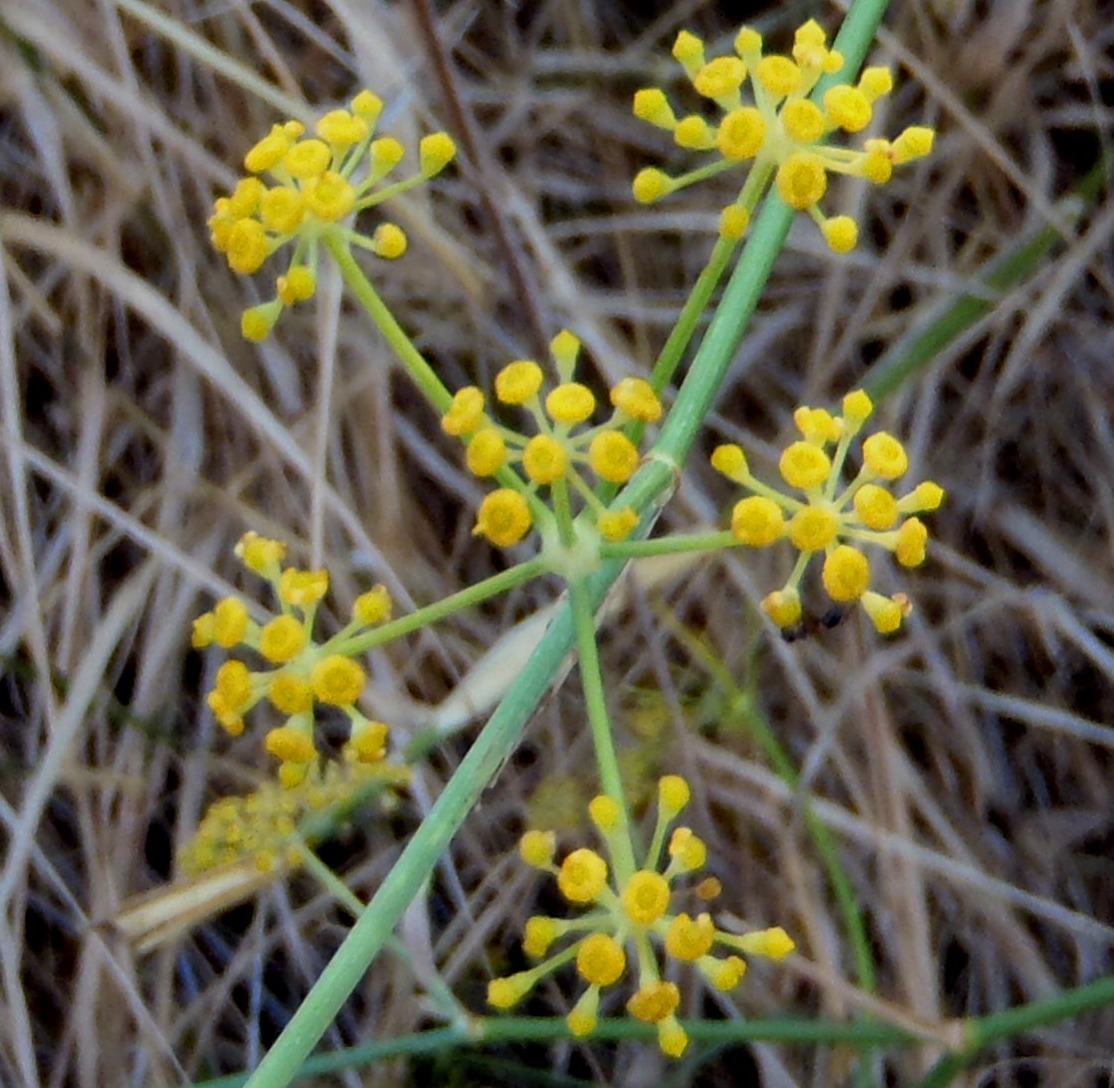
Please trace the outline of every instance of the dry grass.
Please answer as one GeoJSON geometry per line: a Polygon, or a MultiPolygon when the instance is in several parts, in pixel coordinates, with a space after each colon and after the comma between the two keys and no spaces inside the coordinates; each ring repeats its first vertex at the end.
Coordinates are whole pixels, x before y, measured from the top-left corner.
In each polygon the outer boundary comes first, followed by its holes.
{"type": "MultiPolygon", "coordinates": [[[[389,129],[409,140],[454,116],[409,3],[158,4],[170,23],[135,0],[7,0],[0,8],[0,168],[3,186],[0,381],[3,439],[0,540],[0,813],[6,842],[0,888],[0,1082],[10,1085],[156,1085],[240,1070],[255,1063],[340,940],[348,920],[306,880],[293,879],[142,958],[105,925],[128,899],[173,877],[173,856],[209,800],[262,774],[258,735],[228,741],[199,700],[217,661],[188,650],[189,621],[238,578],[230,546],[248,526],[290,539],[296,556],[334,571],[338,610],[374,580],[425,603],[485,574],[496,560],[468,538],[477,490],[358,312],[336,314],[337,350],[324,355],[312,315],[289,320],[261,351],[238,339],[238,314],[253,292],[208,249],[204,218],[250,142],[279,115],[306,115],[370,83],[389,101],[389,129]]],[[[999,1010],[1109,973],[1114,932],[1114,487],[1113,204],[1091,212],[1029,283],[996,299],[989,315],[883,407],[886,424],[910,437],[916,464],[949,490],[931,563],[902,582],[919,604],[905,637],[881,643],[853,620],[815,640],[786,646],[748,617],[775,570],[744,555],[695,566],[655,589],[643,586],[608,629],[606,652],[636,778],[677,766],[701,784],[694,820],[711,841],[732,910],[749,923],[783,923],[800,937],[802,955],[780,969],[756,970],[740,1001],[748,1016],[798,1010],[836,1018],[862,1007],[830,895],[792,798],[727,712],[729,697],[692,652],[694,635],[751,691],[801,765],[823,818],[838,836],[875,944],[883,1015],[940,1036],[950,1018],[999,1010]]],[[[664,46],[680,24],[714,35],[727,29],[711,5],[563,2],[441,4],[441,34],[456,58],[455,90],[475,118],[482,154],[400,212],[414,239],[410,256],[378,281],[450,386],[477,379],[572,322],[605,379],[647,369],[711,243],[715,211],[706,188],[647,213],[626,197],[634,168],[661,159],[664,142],[629,116],[630,91],[669,72],[664,46]]],[[[925,120],[942,129],[937,155],[882,192],[840,191],[843,207],[861,204],[871,229],[856,256],[833,260],[806,225],[795,231],[709,427],[706,445],[742,435],[762,459],[786,433],[793,404],[833,400],[899,334],[953,296],[1026,230],[1066,219],[1055,203],[1110,145],[1114,24],[1102,0],[896,0],[880,50],[905,71],[884,128],[925,120]]],[[[573,682],[543,710],[402,931],[416,958],[434,961],[470,1008],[481,1010],[483,980],[505,961],[536,885],[508,856],[529,801],[548,813],[591,758],[573,682]]],[[[498,633],[552,596],[544,585],[383,652],[373,662],[375,698],[404,728],[451,691],[498,633]]],[[[1114,1010],[987,1053],[980,1085],[1110,1083],[1114,1010]]],[[[466,741],[434,756],[399,816],[354,832],[326,854],[360,895],[374,888],[466,741]]],[[[384,957],[328,1034],[328,1046],[412,1032],[427,1022],[410,973],[384,957]]],[[[759,1046],[722,1055],[700,1073],[704,1084],[742,1084],[755,1064],[767,1085],[839,1085],[847,1055],[826,1049],[759,1046]]],[[[659,1083],[653,1052],[602,1047],[509,1051],[515,1061],[620,1085],[659,1083]]],[[[667,519],[674,528],[714,520],[728,493],[695,462],[667,519]]],[[[415,1083],[450,1073],[393,1066],[342,1083],[415,1083]]],[[[890,1055],[886,1083],[909,1084],[934,1051],[890,1055]]],[[[772,5],[761,17],[770,36],[785,35],[804,5],[772,5]]],[[[521,1083],[491,1062],[476,1083],[521,1083]]],[[[561,1011],[563,997],[548,990],[533,1010],[561,1011]]],[[[707,998],[708,1015],[737,1015],[707,998]]]]}

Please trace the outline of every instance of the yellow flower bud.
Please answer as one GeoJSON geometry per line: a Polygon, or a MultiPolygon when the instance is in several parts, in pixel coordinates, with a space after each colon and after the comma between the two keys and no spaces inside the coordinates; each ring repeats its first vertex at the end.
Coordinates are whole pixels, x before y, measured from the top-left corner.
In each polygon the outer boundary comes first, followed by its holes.
{"type": "Polygon", "coordinates": [[[456,147],[454,141],[446,132],[436,132],[423,137],[419,144],[419,155],[420,171],[423,177],[428,178],[436,176],[456,157],[456,147]]]}
{"type": "Polygon", "coordinates": [[[750,214],[747,209],[738,204],[730,204],[722,210],[719,223],[719,233],[721,237],[731,241],[737,241],[745,234],[749,226],[750,214]]]}
{"type": "Polygon", "coordinates": [[[496,375],[495,384],[496,397],[502,403],[508,405],[518,405],[527,404],[538,393],[543,381],[543,373],[539,365],[531,360],[517,360],[507,365],[496,375]]]}
{"type": "Polygon", "coordinates": [[[591,416],[595,408],[595,397],[587,387],[577,382],[565,382],[553,389],[547,396],[545,400],[546,411],[554,421],[571,426],[585,421],[591,416]]]}
{"type": "Polygon", "coordinates": [[[894,550],[896,558],[901,565],[908,568],[919,566],[925,561],[928,536],[927,528],[918,518],[912,517],[903,522],[898,531],[894,550]]]}
{"type": "Polygon", "coordinates": [[[370,241],[370,249],[378,256],[387,260],[399,259],[406,251],[408,243],[406,234],[400,227],[393,223],[386,222],[378,225],[372,235],[370,241]]]}
{"type": "Polygon", "coordinates": [[[807,506],[797,512],[790,520],[787,529],[787,535],[794,546],[801,552],[812,552],[827,548],[834,540],[839,528],[839,519],[829,510],[813,506],[807,506]]]}
{"type": "Polygon", "coordinates": [[[672,131],[677,122],[673,111],[663,91],[658,88],[647,88],[636,91],[633,101],[633,112],[635,116],[642,120],[668,131],[672,131]]]}
{"type": "Polygon", "coordinates": [[[596,475],[607,482],[616,483],[625,483],[634,473],[638,466],[639,460],[638,450],[630,440],[620,431],[603,431],[594,438],[590,444],[588,452],[589,463],[596,475]]]}
{"type": "Polygon", "coordinates": [[[479,508],[474,534],[483,536],[498,547],[509,547],[520,542],[531,529],[533,521],[527,502],[519,492],[503,487],[487,495],[479,508]]]}
{"type": "Polygon", "coordinates": [[[798,210],[805,210],[820,202],[827,188],[827,178],[822,161],[819,156],[811,152],[794,152],[787,157],[778,168],[775,181],[779,196],[789,206],[798,210]]]}
{"type": "Polygon", "coordinates": [[[349,658],[334,654],[324,658],[313,667],[310,678],[315,697],[321,702],[335,706],[350,706],[358,699],[366,683],[366,674],[360,666],[349,658]]]}
{"type": "Polygon", "coordinates": [[[890,529],[896,521],[898,516],[897,501],[886,489],[874,484],[866,484],[856,492],[853,502],[855,511],[860,521],[869,528],[876,531],[884,531],[890,529]]]}
{"type": "Polygon", "coordinates": [[[715,100],[736,95],[746,75],[746,67],[738,57],[725,56],[714,59],[703,66],[695,75],[692,80],[694,88],[701,96],[715,100]]]}
{"type": "Polygon", "coordinates": [[[863,457],[865,466],[877,477],[892,481],[903,475],[908,470],[908,457],[901,443],[891,435],[885,432],[876,432],[863,441],[863,457]]]}
{"type": "Polygon", "coordinates": [[[872,117],[872,107],[866,95],[860,89],[843,84],[829,88],[823,96],[824,110],[832,124],[849,133],[859,132],[869,124],[872,117]]]}
{"type": "Polygon", "coordinates": [[[352,612],[353,619],[362,625],[370,627],[386,622],[391,618],[393,603],[389,591],[381,584],[377,584],[371,589],[360,595],[354,602],[352,612]]]}
{"type": "Polygon", "coordinates": [[[826,482],[831,472],[831,463],[829,458],[818,446],[806,441],[798,441],[789,445],[783,453],[779,461],[779,470],[785,482],[792,487],[807,491],[826,482]]]}
{"type": "Polygon", "coordinates": [[[316,751],[312,740],[301,731],[291,726],[285,726],[270,730],[265,737],[265,750],[286,763],[305,764],[315,757],[316,751]]]}
{"type": "Polygon", "coordinates": [[[568,468],[568,454],[563,444],[549,435],[539,434],[530,439],[523,452],[522,463],[523,469],[530,480],[541,485],[549,485],[564,476],[568,468]]]}
{"type": "Polygon", "coordinates": [[[788,629],[800,622],[802,615],[802,608],[799,593],[795,588],[787,588],[770,593],[762,602],[761,607],[766,614],[779,628],[788,629]]]}
{"type": "Polygon", "coordinates": [[[669,907],[670,899],[670,890],[668,882],[660,873],[648,870],[641,870],[632,875],[623,889],[621,897],[626,916],[636,925],[649,926],[665,915],[669,907]]]}
{"type": "Polygon", "coordinates": [[[632,184],[632,193],[635,200],[642,204],[651,204],[672,192],[676,187],[675,181],[658,168],[648,167],[639,171],[632,184]]]}
{"type": "Polygon", "coordinates": [[[659,980],[643,986],[629,999],[626,1006],[631,1015],[644,1022],[656,1023],[671,1015],[678,1006],[680,997],[678,987],[673,983],[659,980]]]}
{"type": "Polygon", "coordinates": [[[755,157],[761,150],[766,140],[767,132],[766,124],[760,112],[755,107],[741,107],[726,114],[721,120],[717,133],[717,147],[724,158],[734,161],[744,161],[755,157]]]}
{"type": "Polygon", "coordinates": [[[839,602],[851,602],[859,599],[868,587],[870,575],[869,562],[863,553],[847,545],[839,545],[827,557],[823,566],[822,579],[825,588],[832,600],[839,602]]]}
{"type": "Polygon", "coordinates": [[[442,428],[447,434],[458,437],[469,434],[479,426],[483,419],[485,403],[484,393],[476,386],[468,386],[461,389],[455,394],[448,410],[442,418],[442,428]]]}
{"type": "Polygon", "coordinates": [[[282,615],[269,622],[261,629],[259,651],[270,663],[285,664],[300,654],[307,642],[307,634],[303,623],[288,615],[282,615]]]}
{"type": "Polygon", "coordinates": [[[226,649],[231,648],[241,642],[247,630],[249,619],[246,605],[237,598],[230,597],[222,600],[215,606],[213,613],[214,620],[212,634],[212,640],[219,646],[226,649]]]}
{"type": "Polygon", "coordinates": [[[607,863],[599,854],[588,848],[580,848],[569,854],[561,864],[558,874],[558,887],[566,899],[574,903],[589,903],[605,888],[608,871],[607,863]]]}
{"type": "Polygon", "coordinates": [[[535,868],[547,868],[551,865],[556,848],[556,835],[551,831],[529,830],[523,834],[518,848],[520,855],[525,862],[535,868]]]}
{"type": "Polygon", "coordinates": [[[661,417],[663,410],[661,402],[649,382],[644,379],[635,377],[628,377],[623,379],[613,387],[610,393],[610,403],[629,418],[647,422],[655,422],[661,417]]]}
{"type": "Polygon", "coordinates": [[[715,928],[710,915],[704,911],[694,920],[686,913],[679,914],[671,922],[666,932],[665,947],[668,954],[676,959],[688,962],[694,962],[709,952],[715,940],[715,928]]]}
{"type": "Polygon", "coordinates": [[[307,183],[303,190],[308,210],[325,222],[335,222],[347,215],[352,209],[355,203],[355,192],[352,186],[344,177],[332,170],[327,170],[323,174],[307,183]]]}
{"type": "Polygon", "coordinates": [[[609,542],[614,542],[625,540],[638,525],[639,519],[634,509],[629,506],[616,511],[605,511],[599,514],[596,523],[602,537],[609,542]]]}
{"type": "Polygon", "coordinates": [[[327,144],[320,140],[311,138],[297,142],[288,149],[283,159],[283,164],[294,179],[304,182],[312,178],[317,178],[327,170],[332,160],[332,154],[327,144]]]}
{"type": "Polygon", "coordinates": [[[626,955],[621,945],[611,936],[601,933],[592,933],[582,941],[577,953],[576,962],[578,974],[593,986],[609,986],[621,978],[626,966],[626,955]]]}
{"type": "Polygon", "coordinates": [[[686,780],[681,775],[666,775],[659,779],[658,788],[658,802],[659,810],[663,817],[671,819],[680,813],[687,805],[691,796],[691,790],[686,780]]]}
{"type": "Polygon", "coordinates": [[[801,84],[801,71],[793,61],[786,57],[775,54],[763,57],[755,69],[754,78],[766,91],[777,99],[783,98],[797,90],[801,84]]]}
{"type": "Polygon", "coordinates": [[[483,427],[475,433],[469,441],[466,451],[466,463],[472,473],[482,478],[491,476],[506,463],[506,444],[502,432],[494,427],[483,427]]]}
{"type": "Polygon", "coordinates": [[[784,530],[784,516],[780,507],[770,499],[759,496],[751,496],[737,502],[733,509],[731,528],[734,536],[740,543],[754,547],[768,546],[781,537],[784,530]]]}

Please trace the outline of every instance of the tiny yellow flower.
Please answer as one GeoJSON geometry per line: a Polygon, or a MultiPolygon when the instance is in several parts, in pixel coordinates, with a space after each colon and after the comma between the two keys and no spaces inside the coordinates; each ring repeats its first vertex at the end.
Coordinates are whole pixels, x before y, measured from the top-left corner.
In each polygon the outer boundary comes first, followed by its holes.
{"type": "Polygon", "coordinates": [[[866,590],[869,584],[870,572],[869,562],[864,554],[856,549],[847,545],[838,545],[827,557],[822,568],[822,580],[828,594],[835,602],[850,602],[858,600],[866,590]]]}
{"type": "Polygon", "coordinates": [[[776,625],[783,629],[788,629],[800,622],[803,612],[799,592],[793,587],[772,592],[763,600],[761,606],[763,610],[776,625]]]}
{"type": "Polygon", "coordinates": [[[638,525],[639,519],[633,508],[626,507],[616,511],[605,511],[597,517],[597,526],[602,537],[609,542],[614,542],[626,539],[638,525]]]}
{"type": "Polygon", "coordinates": [[[213,611],[212,641],[222,648],[232,648],[242,641],[247,630],[249,619],[246,606],[240,599],[229,597],[218,602],[213,611]]]}
{"type": "Polygon", "coordinates": [[[487,495],[482,502],[478,512],[474,534],[481,535],[498,547],[509,547],[521,541],[532,527],[533,521],[527,502],[519,492],[506,488],[501,488],[487,495]]]}
{"type": "Polygon", "coordinates": [[[565,382],[553,389],[547,396],[545,400],[546,411],[555,422],[571,425],[582,423],[590,417],[595,409],[595,396],[586,386],[577,382],[565,382]]]}
{"type": "Polygon", "coordinates": [[[614,386],[610,393],[610,400],[613,406],[629,418],[651,423],[656,422],[661,418],[663,412],[662,403],[647,380],[634,377],[626,377],[614,386]]]}
{"type": "Polygon", "coordinates": [[[591,985],[603,987],[611,985],[621,977],[626,967],[626,957],[622,947],[613,937],[600,933],[593,933],[584,939],[579,948],[576,959],[577,972],[591,985]]]}
{"type": "Polygon", "coordinates": [[[384,585],[378,584],[371,589],[360,595],[354,602],[352,612],[353,619],[364,626],[374,626],[390,620],[393,606],[391,595],[384,585]]]}
{"type": "Polygon", "coordinates": [[[564,445],[551,436],[542,434],[530,439],[523,452],[522,461],[523,469],[529,479],[538,484],[549,485],[564,476],[568,468],[568,456],[564,445]]]}
{"type": "Polygon", "coordinates": [[[755,547],[763,547],[771,545],[782,536],[785,527],[784,518],[781,508],[770,499],[760,496],[751,496],[737,502],[733,509],[731,529],[735,537],[740,543],[755,547]]]}
{"type": "Polygon", "coordinates": [[[863,457],[865,465],[875,476],[892,481],[903,475],[908,470],[908,458],[903,446],[897,439],[885,432],[876,432],[863,441],[863,457]]]}
{"type": "Polygon", "coordinates": [[[403,256],[406,251],[408,244],[407,236],[399,226],[393,223],[382,223],[374,231],[370,240],[369,247],[373,253],[386,260],[394,260],[403,256]]]}
{"type": "Polygon", "coordinates": [[[618,431],[603,431],[592,440],[588,453],[589,462],[593,470],[601,479],[613,483],[625,483],[634,473],[638,466],[639,456],[637,448],[625,435],[618,431]]]}
{"type": "Polygon", "coordinates": [[[265,747],[268,752],[285,762],[300,764],[309,762],[317,754],[312,740],[300,730],[289,725],[270,730],[265,739],[265,747]]]}
{"type": "Polygon", "coordinates": [[[827,455],[817,446],[808,441],[800,441],[790,444],[784,451],[779,461],[779,470],[785,482],[792,487],[805,490],[816,488],[826,482],[831,472],[831,462],[827,455]]]}
{"type": "Polygon", "coordinates": [[[552,863],[556,847],[556,835],[551,831],[530,830],[525,833],[520,841],[519,851],[520,855],[527,864],[539,868],[548,868],[552,863]]]}
{"type": "Polygon", "coordinates": [[[589,903],[604,889],[608,873],[608,865],[599,854],[589,848],[580,848],[567,856],[562,863],[558,875],[558,887],[567,900],[576,903],[589,903]]]}
{"type": "Polygon", "coordinates": [[[268,698],[278,711],[288,716],[293,716],[311,709],[313,704],[313,689],[307,681],[292,673],[283,671],[275,675],[268,688],[268,698]]]}
{"type": "Polygon", "coordinates": [[[928,534],[925,526],[918,518],[912,517],[903,522],[897,532],[897,538],[894,550],[896,558],[901,565],[908,568],[919,566],[925,561],[928,534]]]}
{"type": "Polygon", "coordinates": [[[686,780],[679,775],[666,775],[659,779],[658,790],[658,797],[659,809],[667,818],[673,818],[681,812],[687,805],[691,797],[691,790],[686,780]]]}
{"type": "Polygon", "coordinates": [[[363,669],[349,658],[334,654],[326,657],[317,663],[311,671],[310,680],[315,696],[320,702],[338,707],[351,705],[358,699],[366,683],[366,675],[363,669]]]}
{"type": "Polygon", "coordinates": [[[706,912],[700,914],[695,920],[685,913],[677,915],[670,924],[665,936],[665,946],[668,953],[676,959],[694,963],[709,952],[715,940],[715,928],[710,915],[706,912]]]}
{"type": "Polygon", "coordinates": [[[470,386],[461,389],[455,394],[448,410],[442,418],[442,428],[446,434],[457,437],[468,435],[478,427],[484,418],[485,400],[483,392],[478,387],[470,386]]]}
{"type": "Polygon", "coordinates": [[[621,816],[621,809],[614,799],[605,795],[598,795],[589,802],[589,816],[596,827],[606,834],[615,831],[620,826],[621,816]]]}
{"type": "Polygon", "coordinates": [[[636,925],[649,926],[659,920],[667,911],[670,900],[670,890],[668,882],[660,873],[645,870],[634,873],[628,881],[622,892],[622,901],[628,918],[636,925]]]}
{"type": "Polygon", "coordinates": [[[288,615],[276,617],[260,630],[260,652],[268,661],[278,664],[285,664],[299,655],[306,645],[308,636],[303,623],[288,615]]]}
{"type": "Polygon", "coordinates": [[[525,953],[532,958],[543,958],[559,935],[559,929],[554,919],[542,916],[533,916],[528,918],[524,930],[524,935],[522,946],[525,953]]]}
{"type": "Polygon", "coordinates": [[[288,568],[281,573],[278,586],[280,600],[286,604],[305,609],[315,605],[327,594],[329,583],[328,573],[324,570],[300,570],[293,568],[288,568]]]}
{"type": "Polygon", "coordinates": [[[677,986],[672,982],[657,981],[639,990],[627,1001],[627,1008],[631,1015],[644,1022],[656,1023],[671,1015],[679,1004],[680,995],[677,986]]]}
{"type": "Polygon", "coordinates": [[[679,827],[674,830],[669,843],[668,853],[673,862],[674,869],[678,872],[694,872],[704,867],[707,857],[707,848],[705,843],[687,827],[679,827]]]}
{"type": "Polygon", "coordinates": [[[492,476],[506,463],[507,457],[506,443],[501,431],[494,427],[484,427],[474,433],[469,441],[466,451],[466,463],[470,471],[475,475],[482,478],[492,476]]]}
{"type": "Polygon", "coordinates": [[[540,366],[532,360],[518,360],[507,365],[497,374],[495,382],[496,397],[502,403],[508,405],[522,405],[533,399],[540,389],[543,381],[543,373],[540,366]]]}

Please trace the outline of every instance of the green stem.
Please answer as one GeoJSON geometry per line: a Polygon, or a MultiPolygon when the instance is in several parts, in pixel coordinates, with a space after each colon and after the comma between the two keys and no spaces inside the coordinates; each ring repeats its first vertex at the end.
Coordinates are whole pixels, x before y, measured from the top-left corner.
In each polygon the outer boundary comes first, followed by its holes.
{"type": "Polygon", "coordinates": [[[624,541],[613,543],[601,543],[600,555],[605,558],[633,559],[659,555],[721,550],[739,545],[731,531],[712,531],[686,535],[678,534],[646,540],[624,541]]]}
{"type": "MultiPolygon", "coordinates": [[[[471,1017],[436,971],[425,979],[415,971],[409,949],[392,933],[384,943],[385,947],[410,969],[411,973],[422,983],[428,996],[442,1018],[450,1023],[466,1023],[471,1017]]],[[[304,846],[302,863],[306,871],[311,875],[358,921],[367,907],[332,869],[324,863],[316,853],[304,846]]]]}
{"type": "Polygon", "coordinates": [[[481,581],[441,600],[364,633],[327,646],[331,652],[349,655],[361,653],[380,646],[520,585],[547,572],[549,567],[543,558],[535,557],[481,581]]]}
{"type": "MultiPolygon", "coordinates": [[[[443,1027],[365,1044],[309,1058],[294,1075],[298,1078],[325,1077],[393,1058],[432,1055],[469,1045],[500,1046],[507,1043],[565,1042],[571,1038],[567,1024],[562,1017],[500,1017],[472,1019],[468,1025],[443,1027]]],[[[916,1042],[918,1037],[898,1027],[884,1024],[860,1022],[849,1024],[787,1018],[764,1020],[683,1020],[684,1029],[694,1042],[715,1045],[745,1042],[796,1043],[802,1045],[824,1045],[895,1046],[916,1042]]],[[[654,1042],[657,1028],[629,1017],[600,1019],[591,1039],[602,1042],[625,1041],[654,1042]]],[[[247,1074],[234,1074],[195,1083],[192,1088],[241,1088],[248,1080],[247,1074]]]]}
{"type": "Polygon", "coordinates": [[[964,1069],[975,1061],[980,1051],[1000,1040],[1021,1035],[1114,1003],[1114,977],[1107,977],[1062,993],[1046,1000],[1034,1002],[966,1022],[966,1042],[961,1050],[947,1055],[934,1065],[919,1083],[916,1088],[944,1088],[964,1069]]]}
{"type": "MultiPolygon", "coordinates": [[[[367,969],[410,902],[418,894],[463,821],[513,749],[526,723],[560,671],[574,640],[569,606],[559,609],[533,655],[479,735],[360,918],[248,1082],[252,1088],[282,1088],[287,1085],[367,969]]],[[[644,514],[670,489],[720,388],[789,229],[793,212],[778,199],[767,199],[667,419],[646,463],[623,492],[623,502],[644,514]]],[[[838,40],[850,72],[858,70],[886,6],[885,0],[855,0],[838,40]]],[[[588,580],[588,596],[594,610],[622,571],[623,562],[611,560],[588,580]]],[[[341,266],[362,274],[349,256],[335,254],[341,266]]],[[[649,515],[639,529],[641,535],[648,533],[655,515],[649,515]]],[[[438,399],[449,395],[435,379],[438,399]]]]}
{"type": "Polygon", "coordinates": [[[452,400],[452,395],[395,319],[370,282],[353,256],[346,241],[338,233],[326,232],[322,241],[336,262],[346,283],[391,347],[429,403],[440,413],[446,412],[452,400]]]}
{"type": "Polygon", "coordinates": [[[619,766],[607,706],[597,642],[594,610],[584,582],[578,579],[569,582],[569,589],[581,681],[602,789],[619,806],[622,827],[611,840],[622,855],[613,859],[622,880],[634,873],[636,868],[630,834],[630,822],[623,792],[619,766]]]}

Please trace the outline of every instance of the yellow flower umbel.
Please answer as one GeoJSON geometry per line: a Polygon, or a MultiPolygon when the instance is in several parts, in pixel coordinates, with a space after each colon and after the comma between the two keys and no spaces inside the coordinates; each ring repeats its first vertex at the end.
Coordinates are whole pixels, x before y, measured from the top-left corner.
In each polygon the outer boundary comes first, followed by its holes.
{"type": "Polygon", "coordinates": [[[276,297],[243,313],[243,336],[258,341],[267,336],[284,308],[315,294],[318,249],[322,238],[330,233],[388,260],[404,254],[408,240],[399,226],[383,221],[369,237],[351,226],[358,214],[437,175],[455,156],[455,144],[445,132],[433,133],[420,140],[418,173],[386,185],[385,181],[406,153],[402,144],[392,137],[374,137],[383,103],[367,89],[353,98],[349,109],[334,109],[317,120],[312,137],[298,120],[273,125],[271,132],[250,149],[243,160],[247,173],[228,196],[217,198],[209,223],[212,243],[236,273],[249,275],[259,270],[269,257],[292,241],[294,246],[285,271],[276,279],[276,297]]]}
{"type": "Polygon", "coordinates": [[[844,398],[842,415],[834,416],[823,409],[799,407],[793,415],[802,439],[792,442],[782,453],[778,469],[791,494],[754,479],[742,450],[736,445],[719,446],[710,458],[714,468],[752,493],[735,504],[732,516],[732,533],[741,544],[762,548],[786,537],[801,554],[786,584],[763,601],[763,610],[787,633],[795,629],[803,617],[798,585],[813,554],[823,554],[822,582],[830,598],[839,605],[860,602],[879,633],[895,632],[912,607],[903,593],[889,598],[870,589],[871,568],[862,546],[874,545],[892,552],[901,566],[916,567],[925,560],[928,532],[918,514],[937,510],[945,495],[942,488],[928,480],[898,498],[888,487],[906,473],[909,461],[901,442],[886,432],[874,432],[861,441],[862,467],[849,483],[842,484],[842,471],[851,446],[874,409],[866,392],[855,391],[844,398]]]}
{"type": "MultiPolygon", "coordinates": [[[[595,1029],[603,991],[618,982],[630,967],[638,982],[625,1007],[636,1018],[656,1025],[661,1050],[676,1058],[686,1050],[688,1038],[676,1015],[680,994],[676,984],[663,978],[657,947],[663,950],[666,961],[694,965],[708,983],[723,992],[735,988],[747,969],[739,953],[780,960],[796,947],[780,926],[739,936],[716,928],[709,913],[702,912],[695,918],[671,908],[675,885],[702,870],[706,860],[706,845],[687,827],[669,829],[690,798],[689,786],[680,776],[668,775],[659,781],[657,821],[652,840],[640,867],[635,868],[629,838],[618,806],[610,797],[598,796],[589,805],[589,815],[604,841],[605,852],[580,847],[555,864],[556,838],[552,832],[528,831],[521,840],[520,854],[527,863],[553,875],[564,900],[585,912],[571,919],[533,916],[526,923],[523,947],[528,956],[542,960],[535,967],[488,983],[488,1002],[498,1009],[509,1009],[529,993],[540,979],[571,961],[587,987],[566,1018],[573,1036],[586,1036],[595,1029]],[[712,954],[717,945],[726,955],[712,954]]],[[[704,880],[696,890],[716,894],[717,882],[704,880]]]]}
{"type": "Polygon", "coordinates": [[[608,510],[580,471],[587,466],[602,483],[624,484],[632,477],[641,459],[637,448],[622,430],[632,422],[655,422],[662,416],[662,405],[648,382],[639,378],[622,379],[609,393],[613,411],[608,421],[594,426],[589,422],[596,409],[596,397],[587,386],[572,380],[581,342],[567,329],[555,337],[550,346],[560,382],[546,390],[543,369],[533,360],[515,360],[495,376],[495,401],[504,406],[522,408],[533,417],[536,433],[529,437],[493,420],[486,412],[486,395],[474,385],[459,390],[441,421],[444,431],[466,442],[466,464],[480,478],[491,477],[507,465],[520,465],[528,483],[522,491],[503,486],[487,495],[479,508],[475,532],[499,547],[510,547],[522,540],[534,526],[535,516],[527,497],[544,487],[551,487],[555,502],[569,510],[569,488],[580,496],[602,538],[614,541],[626,538],[639,521],[633,509],[608,510]]]}
{"type": "Polygon", "coordinates": [[[367,679],[350,646],[355,637],[390,618],[391,602],[387,589],[379,585],[358,597],[353,607],[351,621],[333,637],[318,644],[312,635],[316,609],[329,588],[328,572],[282,568],[286,546],[249,531],[236,546],[236,553],[247,568],[272,584],[281,612],[262,625],[250,620],[246,603],[235,597],[226,598],[193,622],[193,647],[247,647],[262,656],[270,667],[254,671],[242,660],[232,659],[221,665],[207,703],[220,724],[234,737],[244,730],[244,715],[265,697],[286,719],[285,724],[267,733],[265,749],[280,760],[279,780],[288,787],[300,784],[316,761],[315,707],[323,703],[344,712],[351,725],[345,755],[350,761],[372,764],[385,758],[388,726],[366,718],[356,705],[367,679]]]}
{"type": "Polygon", "coordinates": [[[215,802],[205,813],[192,840],[186,845],[180,863],[185,874],[192,875],[250,860],[260,872],[273,872],[298,866],[304,859],[303,847],[314,847],[354,809],[377,791],[408,784],[410,769],[383,761],[373,764],[354,762],[314,762],[299,785],[288,788],[270,781],[245,796],[228,797],[215,802]]]}
{"type": "Polygon", "coordinates": [[[772,177],[778,196],[796,210],[806,211],[817,223],[832,251],[848,252],[857,244],[857,224],[849,216],[826,217],[819,207],[831,173],[848,174],[881,185],[891,178],[893,167],[927,155],[933,146],[934,130],[917,126],[907,128],[895,140],[867,139],[860,150],[824,146],[834,132],[859,133],[871,123],[874,103],[891,90],[894,81],[888,67],[866,68],[856,84],[839,83],[826,89],[819,104],[808,97],[822,75],[839,73],[845,64],[841,54],[827,48],[825,31],[811,19],[797,30],[791,56],[764,54],[761,35],[749,28],[740,29],[735,40],[735,55],[706,60],[703,40],[684,30],[678,35],[672,51],[698,95],[713,102],[723,115],[714,125],[697,113],[678,118],[661,88],[646,88],[635,93],[634,115],[671,133],[677,145],[688,151],[711,153],[713,162],[675,178],[654,167],[642,170],[633,181],[634,197],[648,204],[676,190],[745,163],[748,175],[737,200],[724,210],[719,231],[724,237],[740,238],[772,177]],[[743,87],[749,81],[753,104],[743,101],[743,87]]]}

